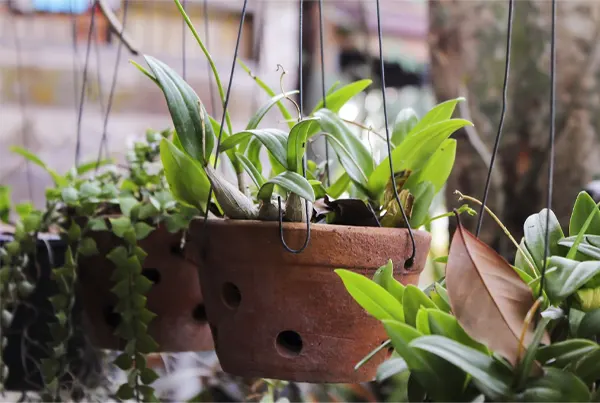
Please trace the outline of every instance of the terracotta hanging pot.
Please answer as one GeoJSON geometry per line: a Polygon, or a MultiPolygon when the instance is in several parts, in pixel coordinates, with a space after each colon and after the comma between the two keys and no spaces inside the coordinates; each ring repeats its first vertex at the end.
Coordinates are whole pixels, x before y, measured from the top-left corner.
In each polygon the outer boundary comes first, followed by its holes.
{"type": "MultiPolygon", "coordinates": [[[[170,234],[162,225],[138,243],[148,255],[143,262],[142,274],[155,283],[147,295],[147,308],[158,316],[149,323],[149,333],[159,345],[159,352],[205,351],[214,349],[210,329],[207,322],[203,299],[198,279],[198,270],[195,263],[185,258],[186,252],[180,250],[181,233],[170,234]]],[[[114,284],[110,279],[115,265],[105,257],[112,249],[120,245],[122,241],[111,232],[103,231],[93,233],[100,254],[81,259],[79,267],[79,291],[85,314],[85,322],[86,332],[94,345],[100,348],[120,350],[124,347],[124,342],[114,335],[114,331],[119,322],[119,315],[113,311],[118,299],[110,290],[114,284]]]]}
{"type": "MultiPolygon", "coordinates": [[[[415,262],[411,271],[404,270],[404,262],[412,253],[408,231],[404,229],[340,226],[336,225],[312,225],[308,247],[299,254],[288,253],[280,242],[279,223],[214,219],[207,222],[207,237],[200,236],[202,221],[192,223],[188,244],[195,244],[194,252],[199,260],[201,281],[208,319],[212,329],[217,354],[224,371],[239,376],[290,380],[300,382],[355,383],[373,380],[377,367],[385,358],[386,352],[382,350],[356,372],[354,366],[371,351],[388,338],[380,322],[368,315],[349,295],[334,269],[344,268],[372,277],[376,269],[392,259],[397,270],[396,278],[405,284],[417,284],[429,250],[430,234],[422,231],[414,231],[417,248],[415,262]]],[[[304,243],[306,232],[305,223],[284,223],[284,237],[290,247],[297,248],[304,243]]]]}

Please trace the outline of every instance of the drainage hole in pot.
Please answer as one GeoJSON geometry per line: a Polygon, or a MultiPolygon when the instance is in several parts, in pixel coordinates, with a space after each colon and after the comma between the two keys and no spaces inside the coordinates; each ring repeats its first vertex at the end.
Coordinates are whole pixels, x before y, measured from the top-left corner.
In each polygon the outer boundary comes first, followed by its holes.
{"type": "Polygon", "coordinates": [[[194,309],[192,313],[193,319],[199,322],[206,322],[207,320],[205,305],[201,303],[197,305],[194,309]]]}
{"type": "Polygon", "coordinates": [[[242,297],[239,288],[234,284],[230,282],[223,283],[222,291],[222,295],[223,301],[228,308],[235,309],[240,305],[242,297]]]}
{"type": "Polygon", "coordinates": [[[119,324],[121,320],[120,315],[116,312],[114,310],[114,306],[109,305],[104,308],[104,318],[107,325],[112,328],[116,328],[119,324]]]}
{"type": "Polygon", "coordinates": [[[161,274],[158,269],[154,268],[146,268],[142,270],[142,275],[144,276],[155,284],[158,284],[161,280],[161,274]]]}
{"type": "Polygon", "coordinates": [[[285,357],[291,358],[299,355],[303,347],[303,342],[301,336],[297,332],[290,330],[286,330],[278,334],[276,340],[276,348],[279,354],[285,357]]]}

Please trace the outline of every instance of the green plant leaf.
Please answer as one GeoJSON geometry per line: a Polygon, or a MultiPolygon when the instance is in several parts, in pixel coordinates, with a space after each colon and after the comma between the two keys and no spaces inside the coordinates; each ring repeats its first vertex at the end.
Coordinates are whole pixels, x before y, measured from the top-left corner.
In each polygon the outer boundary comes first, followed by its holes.
{"type": "Polygon", "coordinates": [[[333,149],[337,156],[339,161],[348,177],[359,189],[364,190],[367,182],[367,176],[359,163],[343,145],[334,137],[327,133],[323,134],[328,138],[329,144],[333,149]]]}
{"type": "Polygon", "coordinates": [[[371,153],[366,146],[347,126],[335,113],[327,109],[321,109],[314,115],[320,119],[319,123],[323,131],[327,133],[330,140],[335,139],[337,142],[330,142],[333,149],[340,160],[340,162],[352,180],[364,188],[366,187],[366,179],[370,176],[373,171],[375,162],[371,153]],[[348,164],[348,158],[352,159],[359,168],[363,175],[356,175],[352,166],[348,164]],[[340,149],[344,149],[348,156],[341,155],[340,149]]]}
{"type": "Polygon", "coordinates": [[[404,372],[409,370],[408,366],[406,362],[403,358],[392,358],[385,361],[377,368],[376,381],[380,383],[396,375],[404,372]]]}
{"type": "Polygon", "coordinates": [[[246,130],[252,130],[257,128],[260,122],[273,106],[281,104],[282,99],[289,97],[300,92],[296,90],[291,91],[276,95],[271,97],[271,98],[266,104],[261,107],[249,121],[246,127],[246,130]]]}
{"type": "MultiPolygon", "coordinates": [[[[598,260],[600,259],[600,247],[595,245],[591,244],[592,238],[596,243],[596,237],[598,236],[592,235],[582,236],[581,241],[577,246],[577,239],[579,236],[573,237],[564,238],[558,242],[559,245],[570,248],[570,252],[576,247],[576,251],[588,257],[598,260]]],[[[573,254],[569,253],[571,256],[567,257],[571,259],[576,259],[578,256],[572,256],[573,254]]]]}
{"type": "Polygon", "coordinates": [[[428,313],[426,309],[420,308],[419,309],[416,316],[415,323],[415,328],[424,335],[429,335],[431,334],[431,330],[430,330],[428,313]]]}
{"type": "Polygon", "coordinates": [[[438,283],[434,283],[434,288],[429,295],[431,299],[439,309],[445,312],[450,313],[451,311],[451,307],[449,301],[448,295],[446,289],[438,283]]]}
{"type": "Polygon", "coordinates": [[[374,349],[362,359],[355,365],[354,369],[357,370],[370,360],[378,353],[383,350],[387,348],[391,345],[391,340],[387,340],[374,349]]]}
{"type": "MultiPolygon", "coordinates": [[[[328,94],[325,99],[328,110],[337,113],[348,101],[368,87],[373,81],[368,79],[363,79],[346,85],[328,94]]],[[[324,104],[322,99],[312,111],[311,115],[315,114],[317,111],[322,110],[324,104]]]]}
{"type": "Polygon", "coordinates": [[[412,192],[411,192],[414,198],[412,212],[409,221],[412,228],[419,228],[427,219],[430,207],[436,193],[435,186],[429,180],[416,185],[412,192]]]}
{"type": "Polygon", "coordinates": [[[151,384],[159,378],[158,374],[152,369],[150,368],[146,368],[141,371],[140,375],[140,379],[144,385],[149,385],[151,384]]]}
{"type": "Polygon", "coordinates": [[[110,218],[109,217],[109,221],[111,225],[111,229],[113,233],[119,237],[123,238],[127,230],[131,229],[131,222],[128,217],[120,216],[122,217],[110,218]]]}
{"type": "Polygon", "coordinates": [[[260,172],[245,155],[236,152],[236,156],[244,169],[256,186],[259,188],[265,184],[266,180],[260,172]]]}
{"type": "Polygon", "coordinates": [[[415,111],[411,108],[405,108],[400,111],[397,116],[394,123],[391,140],[393,145],[396,146],[400,145],[411,131],[418,123],[419,119],[415,111]]]}
{"type": "Polygon", "coordinates": [[[215,136],[207,114],[199,98],[192,88],[176,73],[169,66],[150,56],[145,56],[145,59],[157,80],[166,100],[167,104],[178,138],[186,152],[193,158],[199,161],[203,164],[207,164],[214,146],[215,136]]]}
{"type": "Polygon", "coordinates": [[[99,253],[97,247],[96,243],[94,239],[89,237],[87,237],[82,239],[79,245],[78,250],[83,256],[90,256],[95,255],[99,253]]]}
{"type": "Polygon", "coordinates": [[[9,151],[20,155],[30,162],[44,169],[52,178],[56,186],[59,187],[67,186],[68,182],[66,178],[60,175],[54,170],[50,168],[38,157],[29,151],[24,148],[17,146],[11,146],[9,151]]]}
{"type": "MultiPolygon", "coordinates": [[[[416,128],[411,133],[401,144],[392,151],[392,160],[396,173],[407,169],[416,172],[423,167],[431,156],[448,137],[457,130],[468,125],[473,125],[470,121],[459,119],[451,119],[433,124],[419,131],[415,132],[416,128]]],[[[383,191],[390,176],[389,167],[389,159],[387,156],[375,169],[369,177],[368,186],[369,195],[376,200],[383,191]]]]}
{"type": "Polygon", "coordinates": [[[387,264],[379,268],[375,273],[373,277],[373,281],[381,286],[385,289],[400,302],[402,303],[405,286],[398,281],[394,278],[394,269],[392,260],[388,260],[387,264]]]}
{"type": "MultiPolygon", "coordinates": [[[[592,212],[600,213],[598,207],[590,195],[587,192],[583,191],[579,193],[574,205],[569,224],[569,236],[576,236],[581,231],[584,226],[584,224],[592,212]]],[[[595,214],[585,233],[585,234],[600,235],[600,214],[595,214]]]]}
{"type": "Polygon", "coordinates": [[[536,365],[535,358],[541,342],[546,332],[546,329],[551,319],[546,318],[542,318],[537,325],[533,338],[524,356],[517,366],[516,373],[517,388],[522,388],[529,377],[532,373],[532,368],[536,365]]]}
{"type": "Polygon", "coordinates": [[[457,144],[455,139],[446,139],[440,146],[431,156],[421,170],[411,175],[407,181],[404,187],[410,190],[416,185],[423,182],[430,182],[434,187],[434,194],[439,192],[446,182],[453,168],[456,152],[456,148],[457,144]]]}
{"type": "Polygon", "coordinates": [[[586,383],[590,384],[597,381],[600,368],[600,349],[596,348],[588,353],[583,357],[576,362],[574,373],[586,383]]]}
{"type": "Polygon", "coordinates": [[[161,159],[164,169],[165,176],[169,185],[169,188],[175,198],[182,203],[195,207],[203,213],[206,208],[206,204],[210,187],[210,183],[204,171],[200,165],[189,156],[177,148],[172,142],[167,139],[162,139],[160,145],[160,153],[161,159]]]}
{"type": "Polygon", "coordinates": [[[134,390],[130,385],[126,383],[127,384],[122,384],[117,391],[116,396],[120,399],[124,401],[126,401],[134,398],[134,390]]]}
{"type": "Polygon", "coordinates": [[[489,355],[487,347],[471,338],[460,325],[454,316],[437,309],[426,308],[425,311],[428,313],[429,327],[431,334],[443,336],[451,339],[476,350],[489,355]]]}
{"type": "Polygon", "coordinates": [[[301,174],[303,170],[302,161],[305,154],[307,138],[311,128],[318,119],[314,118],[303,120],[293,126],[289,134],[287,142],[287,168],[291,171],[301,174]]]}
{"type": "Polygon", "coordinates": [[[131,369],[133,365],[133,360],[128,354],[122,353],[112,362],[119,368],[124,371],[131,369]]]}
{"type": "Polygon", "coordinates": [[[427,296],[424,292],[414,285],[408,285],[404,290],[402,302],[404,309],[404,315],[405,321],[408,325],[415,326],[417,314],[421,307],[438,309],[437,307],[427,296]]]}
{"type": "Polygon", "coordinates": [[[572,373],[566,372],[553,368],[547,368],[543,376],[539,378],[530,380],[527,384],[524,391],[517,396],[515,400],[530,402],[581,402],[590,401],[590,393],[585,383],[572,373]]]}
{"type": "Polygon", "coordinates": [[[493,358],[470,347],[464,346],[458,342],[442,336],[433,335],[420,337],[410,342],[411,347],[429,352],[453,364],[479,381],[480,385],[485,387],[484,393],[497,401],[504,401],[511,393],[510,385],[512,380],[512,374],[502,365],[497,363],[493,358]]]}
{"type": "Polygon", "coordinates": [[[345,171],[331,186],[327,188],[326,192],[333,198],[336,199],[340,197],[345,191],[347,191],[350,184],[351,183],[349,175],[345,171]]]}
{"type": "MultiPolygon", "coordinates": [[[[524,237],[527,248],[533,258],[534,264],[539,268],[543,268],[543,260],[545,248],[545,240],[547,209],[543,209],[540,213],[529,216],[526,220],[524,226],[524,237]]],[[[561,247],[558,243],[564,236],[563,232],[557,219],[554,213],[550,210],[549,225],[549,245],[550,255],[561,255],[561,247]]]]}
{"type": "Polygon", "coordinates": [[[440,103],[434,107],[423,116],[411,131],[410,135],[418,133],[422,130],[434,124],[445,121],[450,120],[454,112],[456,105],[460,102],[465,101],[465,98],[459,97],[460,98],[453,99],[440,103]]]}
{"type": "Polygon", "coordinates": [[[600,334],[600,309],[595,309],[591,311],[586,313],[585,313],[579,324],[577,332],[577,336],[582,337],[589,338],[600,334]]]}
{"type": "Polygon", "coordinates": [[[247,130],[234,134],[221,143],[220,151],[226,151],[247,140],[252,136],[256,137],[267,149],[272,156],[276,159],[278,163],[287,168],[287,154],[286,149],[288,140],[287,135],[284,131],[277,129],[257,129],[253,130],[247,130]]]}
{"type": "Polygon", "coordinates": [[[119,206],[122,214],[127,217],[131,218],[131,211],[136,204],[138,204],[138,200],[135,197],[131,196],[126,196],[119,198],[119,206]]]}
{"type": "Polygon", "coordinates": [[[148,224],[144,222],[138,222],[134,224],[134,228],[137,240],[141,240],[146,238],[149,234],[153,232],[155,228],[148,224]]]}
{"type": "Polygon", "coordinates": [[[585,339],[571,339],[566,341],[556,342],[547,346],[543,346],[539,348],[536,355],[536,359],[541,363],[545,365],[550,365],[558,368],[562,368],[575,362],[584,356],[591,352],[598,350],[598,345],[593,341],[585,339]]]}
{"type": "Polygon", "coordinates": [[[79,192],[73,187],[66,187],[61,189],[61,195],[63,202],[69,205],[73,205],[78,203],[79,199],[79,192]]]}
{"type": "Polygon", "coordinates": [[[558,303],[574,293],[600,272],[600,261],[592,261],[580,262],[558,256],[552,256],[549,260],[548,268],[556,268],[556,270],[548,270],[546,274],[546,284],[545,291],[552,302],[558,303]]]}
{"type": "Polygon", "coordinates": [[[315,202],[315,196],[314,191],[310,183],[303,176],[291,171],[285,171],[277,176],[266,181],[260,189],[257,195],[258,199],[270,202],[275,185],[279,186],[287,191],[291,192],[311,202],[315,202]]]}
{"type": "Polygon", "coordinates": [[[345,269],[336,269],[335,271],[341,278],[347,290],[357,303],[364,308],[367,312],[378,320],[389,319],[404,321],[403,306],[395,298],[382,287],[373,281],[361,275],[345,269]]]}
{"type": "Polygon", "coordinates": [[[522,238],[520,245],[520,250],[517,250],[515,260],[515,267],[516,267],[528,275],[529,277],[534,278],[538,277],[540,275],[539,268],[535,266],[535,262],[525,243],[525,238],[522,238]],[[533,269],[527,262],[527,258],[534,266],[533,269]],[[526,260],[523,256],[522,252],[526,255],[526,260]]]}

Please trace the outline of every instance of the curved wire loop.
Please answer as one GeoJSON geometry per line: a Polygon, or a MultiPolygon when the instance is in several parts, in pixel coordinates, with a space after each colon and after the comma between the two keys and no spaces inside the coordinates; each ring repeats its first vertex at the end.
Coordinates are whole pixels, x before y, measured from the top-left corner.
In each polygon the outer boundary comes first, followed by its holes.
{"type": "Polygon", "coordinates": [[[278,196],[278,207],[279,211],[278,218],[280,237],[280,240],[284,248],[289,252],[294,254],[298,254],[304,251],[307,247],[310,241],[311,232],[309,211],[308,210],[308,202],[305,202],[307,217],[307,222],[306,220],[307,227],[307,231],[305,239],[303,246],[299,249],[293,249],[288,246],[284,238],[283,227],[283,212],[281,206],[281,196],[278,196]]]}
{"type": "Polygon", "coordinates": [[[409,268],[413,266],[416,253],[416,244],[414,234],[399,196],[396,184],[395,174],[391,154],[391,142],[388,124],[388,119],[386,98],[385,79],[383,54],[382,45],[382,34],[380,10],[380,4],[379,0],[376,0],[377,16],[377,28],[379,49],[380,67],[382,93],[382,97],[386,135],[386,141],[390,172],[393,190],[395,199],[400,208],[402,216],[407,225],[408,232],[411,242],[412,249],[410,257],[405,262],[404,267],[409,268]]]}

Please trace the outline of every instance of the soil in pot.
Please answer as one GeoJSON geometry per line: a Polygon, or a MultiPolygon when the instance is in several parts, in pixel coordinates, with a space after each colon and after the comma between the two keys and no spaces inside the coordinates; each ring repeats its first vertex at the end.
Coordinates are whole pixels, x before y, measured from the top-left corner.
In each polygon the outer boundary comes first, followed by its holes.
{"type": "MultiPolygon", "coordinates": [[[[180,249],[181,233],[171,234],[161,226],[138,244],[149,254],[144,261],[142,274],[155,284],[147,295],[147,308],[157,315],[148,326],[149,333],[159,345],[159,352],[206,351],[214,348],[198,277],[198,270],[194,262],[185,258],[186,253],[180,249]]],[[[105,256],[122,241],[110,232],[95,232],[94,237],[99,251],[98,255],[82,259],[80,263],[79,280],[81,298],[86,315],[85,326],[91,341],[99,348],[121,350],[125,345],[114,333],[121,317],[113,311],[118,299],[110,290],[114,284],[110,279],[115,266],[105,256]]]]}
{"type": "MultiPolygon", "coordinates": [[[[301,254],[288,253],[281,244],[278,223],[270,222],[226,220],[208,220],[208,237],[201,237],[202,221],[192,223],[188,244],[194,244],[199,259],[202,289],[218,356],[225,371],[238,376],[291,380],[300,382],[355,383],[373,380],[378,365],[385,359],[386,351],[381,351],[358,370],[354,370],[355,365],[370,352],[386,340],[387,336],[380,322],[369,316],[349,295],[334,269],[345,268],[370,277],[391,258],[395,265],[395,277],[405,284],[417,284],[429,250],[430,236],[427,232],[414,231],[417,246],[415,262],[410,271],[403,268],[412,250],[408,231],[404,229],[318,225],[312,225],[310,244],[301,254]]],[[[296,249],[303,244],[306,234],[306,225],[302,223],[285,223],[284,236],[289,246],[296,249]]]]}

